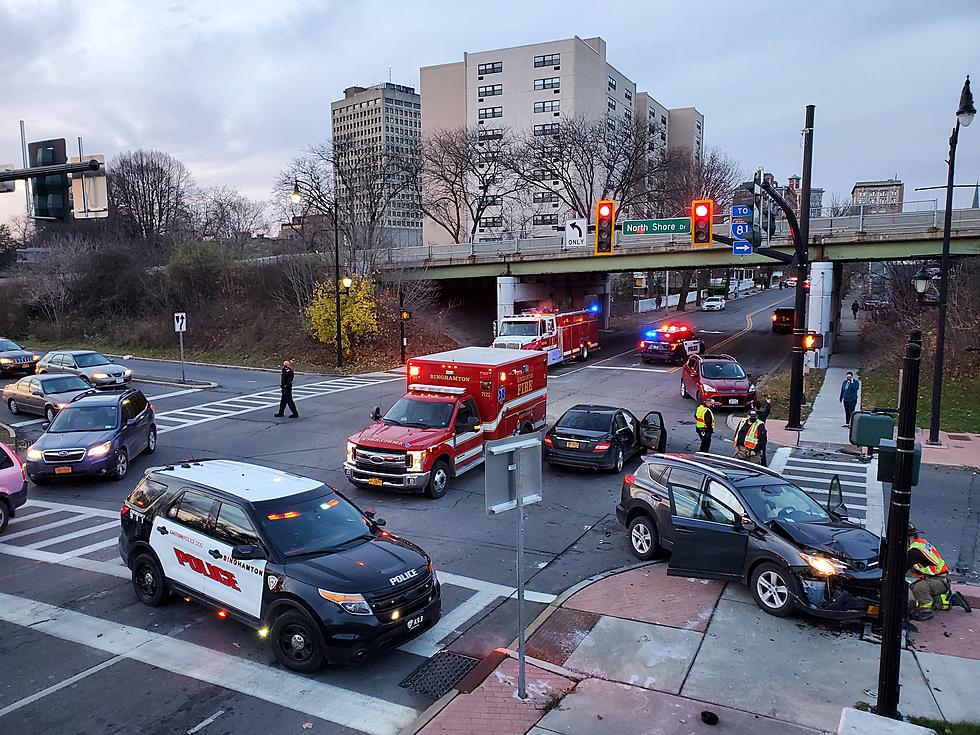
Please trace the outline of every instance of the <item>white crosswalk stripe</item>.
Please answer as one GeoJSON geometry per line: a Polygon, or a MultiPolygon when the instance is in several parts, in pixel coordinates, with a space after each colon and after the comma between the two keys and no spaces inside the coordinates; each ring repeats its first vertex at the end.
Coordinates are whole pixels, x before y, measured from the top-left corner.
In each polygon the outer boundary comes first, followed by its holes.
{"type": "Polygon", "coordinates": [[[792,449],[779,473],[801,487],[816,500],[822,504],[826,503],[832,478],[836,475],[840,482],[843,498],[851,521],[863,525],[867,525],[868,509],[867,465],[856,459],[851,460],[838,456],[828,460],[825,453],[816,453],[799,449],[792,449]]]}
{"type": "MultiPolygon", "coordinates": [[[[157,413],[155,417],[158,433],[162,434],[197,425],[262,410],[278,408],[280,397],[280,389],[273,389],[244,396],[237,396],[194,406],[157,413]]],[[[391,382],[396,382],[404,378],[382,375],[335,378],[294,386],[293,393],[294,402],[325,396],[335,393],[391,382]]]]}

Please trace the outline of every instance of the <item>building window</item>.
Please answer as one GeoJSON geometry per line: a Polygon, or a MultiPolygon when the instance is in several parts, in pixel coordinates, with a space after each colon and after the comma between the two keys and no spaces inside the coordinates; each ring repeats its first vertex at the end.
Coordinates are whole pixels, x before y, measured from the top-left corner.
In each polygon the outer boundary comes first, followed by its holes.
{"type": "Polygon", "coordinates": [[[534,79],[534,90],[538,91],[550,89],[560,89],[560,77],[551,77],[553,78],[534,79]]]}
{"type": "Polygon", "coordinates": [[[615,111],[617,106],[615,101],[611,98],[607,98],[607,104],[608,110],[613,111],[615,111]]]}
{"type": "Polygon", "coordinates": [[[553,112],[559,111],[560,107],[560,103],[559,100],[547,100],[549,101],[535,102],[533,107],[534,113],[553,112]]]}
{"type": "Polygon", "coordinates": [[[534,56],[534,67],[536,68],[559,65],[560,61],[560,54],[547,54],[549,55],[534,56]]]}
{"type": "Polygon", "coordinates": [[[495,96],[503,94],[503,84],[496,84],[494,85],[480,86],[478,89],[478,95],[481,97],[495,96]]]}
{"type": "Polygon", "coordinates": [[[535,125],[533,128],[533,134],[537,136],[554,135],[558,134],[559,127],[559,123],[549,123],[551,124],[535,125]]]}
{"type": "Polygon", "coordinates": [[[479,141],[502,139],[503,135],[503,129],[491,128],[481,128],[478,132],[478,137],[479,141]]]}
{"type": "Polygon", "coordinates": [[[663,115],[661,115],[661,124],[665,126],[667,125],[667,117],[663,115]]]}
{"type": "Polygon", "coordinates": [[[483,202],[485,206],[502,206],[503,202],[503,195],[490,195],[483,197],[483,202]]]}
{"type": "Polygon", "coordinates": [[[488,108],[479,108],[478,115],[479,119],[499,118],[503,116],[503,107],[490,107],[488,108]]]}
{"type": "Polygon", "coordinates": [[[534,226],[545,225],[558,225],[558,214],[537,214],[533,216],[532,222],[534,226]]]}
{"type": "Polygon", "coordinates": [[[612,76],[608,77],[608,86],[610,90],[616,90],[617,88],[617,83],[616,81],[612,76]]]}
{"type": "Polygon", "coordinates": [[[625,99],[628,101],[632,101],[632,94],[630,90],[626,89],[624,92],[625,99]]]}
{"type": "Polygon", "coordinates": [[[532,173],[532,177],[536,180],[541,181],[552,180],[556,178],[551,171],[544,169],[535,169],[532,173]]]}
{"type": "Polygon", "coordinates": [[[540,192],[534,192],[532,199],[534,203],[547,203],[560,201],[557,192],[549,191],[542,191],[540,192]]]}
{"type": "Polygon", "coordinates": [[[498,73],[502,73],[502,62],[496,62],[486,63],[478,65],[478,74],[481,75],[498,73]]]}
{"type": "Polygon", "coordinates": [[[502,227],[503,223],[503,216],[490,216],[481,218],[480,223],[481,226],[487,228],[495,228],[502,227]]]}

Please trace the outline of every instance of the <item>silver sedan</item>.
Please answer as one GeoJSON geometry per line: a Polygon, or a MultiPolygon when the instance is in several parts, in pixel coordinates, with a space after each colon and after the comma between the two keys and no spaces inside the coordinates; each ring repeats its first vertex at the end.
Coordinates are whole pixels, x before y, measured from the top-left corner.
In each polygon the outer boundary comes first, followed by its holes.
{"type": "Polygon", "coordinates": [[[95,351],[87,350],[60,350],[50,352],[43,356],[37,366],[37,373],[69,373],[77,375],[91,385],[101,387],[122,385],[130,382],[132,374],[130,369],[114,364],[110,359],[95,351]]]}
{"type": "Polygon", "coordinates": [[[90,385],[77,375],[57,374],[46,374],[25,377],[13,383],[4,386],[2,394],[4,402],[12,414],[31,413],[43,416],[50,422],[59,410],[65,407],[77,396],[91,389],[90,385]]]}

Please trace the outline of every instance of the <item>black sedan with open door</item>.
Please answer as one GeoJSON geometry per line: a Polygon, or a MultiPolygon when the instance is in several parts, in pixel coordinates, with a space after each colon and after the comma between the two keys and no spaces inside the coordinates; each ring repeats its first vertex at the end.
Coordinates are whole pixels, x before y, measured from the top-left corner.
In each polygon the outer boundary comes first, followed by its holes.
{"type": "Polygon", "coordinates": [[[877,614],[881,578],[879,537],[847,520],[838,478],[831,479],[826,505],[821,505],[799,487],[768,468],[711,454],[649,456],[637,471],[625,478],[616,516],[628,528],[630,550],[640,559],[649,560],[662,548],[671,551],[667,575],[737,581],[747,584],[759,608],[770,614],[783,617],[798,609],[826,618],[849,619],[877,614]]]}
{"type": "Polygon", "coordinates": [[[622,408],[582,404],[574,406],[563,414],[545,435],[543,451],[544,460],[551,464],[606,470],[617,473],[621,471],[626,461],[637,454],[647,451],[662,452],[666,449],[667,433],[660,412],[648,412],[641,422],[632,412],[622,408]]]}

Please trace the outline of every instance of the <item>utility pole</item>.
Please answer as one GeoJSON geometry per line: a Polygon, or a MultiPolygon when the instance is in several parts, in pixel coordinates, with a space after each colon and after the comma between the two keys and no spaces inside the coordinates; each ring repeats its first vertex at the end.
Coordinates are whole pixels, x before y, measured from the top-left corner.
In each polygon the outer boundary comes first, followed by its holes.
{"type": "Polygon", "coordinates": [[[406,313],[404,309],[404,294],[400,287],[399,292],[399,314],[400,336],[400,364],[405,365],[406,363],[406,342],[405,329],[406,313]]]}
{"type": "Polygon", "coordinates": [[[877,714],[895,719],[899,719],[900,676],[902,625],[907,605],[905,573],[912,479],[914,462],[916,416],[921,350],[921,331],[913,331],[906,346],[900,390],[900,409],[896,442],[895,472],[890,495],[885,543],[884,575],[881,598],[882,625],[877,714]]]}
{"type": "Polygon", "coordinates": [[[807,257],[801,259],[797,266],[797,279],[795,295],[794,338],[792,351],[790,399],[787,428],[798,430],[802,428],[802,405],[804,385],[804,366],[805,350],[803,344],[803,337],[806,330],[806,283],[809,273],[808,256],[813,133],[815,105],[807,105],[805,113],[803,168],[800,210],[800,239],[807,257]]]}
{"type": "Polygon", "coordinates": [[[340,270],[339,225],[339,219],[338,204],[335,199],[333,210],[334,247],[335,261],[334,267],[335,283],[336,346],[336,361],[338,370],[343,368],[342,329],[341,317],[340,270]]]}

